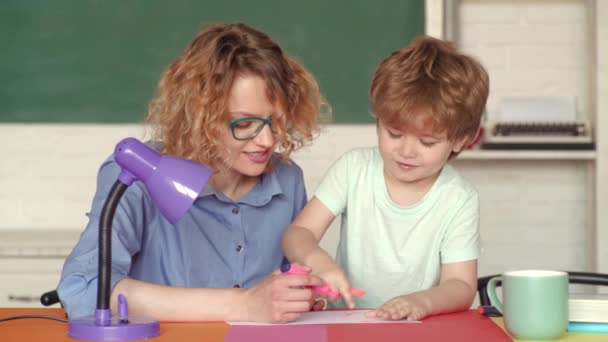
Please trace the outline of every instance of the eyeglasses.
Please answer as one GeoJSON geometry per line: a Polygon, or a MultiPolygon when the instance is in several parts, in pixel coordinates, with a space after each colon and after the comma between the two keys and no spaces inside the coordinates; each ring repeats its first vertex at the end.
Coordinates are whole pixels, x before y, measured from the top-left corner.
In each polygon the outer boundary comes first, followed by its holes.
{"type": "MultiPolygon", "coordinates": [[[[263,127],[267,124],[272,129],[272,118],[250,117],[243,117],[234,119],[229,122],[233,137],[237,140],[249,140],[254,138],[262,131],[263,127]]],[[[274,131],[271,132],[275,133],[274,131]]]]}

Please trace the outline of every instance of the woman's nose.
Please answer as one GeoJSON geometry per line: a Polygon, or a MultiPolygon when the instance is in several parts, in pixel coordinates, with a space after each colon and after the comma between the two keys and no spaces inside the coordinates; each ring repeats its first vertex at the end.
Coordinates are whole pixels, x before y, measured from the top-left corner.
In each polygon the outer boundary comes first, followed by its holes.
{"type": "Polygon", "coordinates": [[[273,133],[269,124],[265,124],[261,131],[259,132],[257,136],[253,139],[256,144],[262,146],[269,147],[273,145],[275,141],[275,138],[273,133]]]}

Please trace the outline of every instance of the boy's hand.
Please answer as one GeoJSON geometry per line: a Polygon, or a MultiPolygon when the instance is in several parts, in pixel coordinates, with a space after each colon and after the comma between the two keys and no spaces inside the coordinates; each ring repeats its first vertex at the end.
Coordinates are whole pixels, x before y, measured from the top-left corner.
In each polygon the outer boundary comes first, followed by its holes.
{"type": "Polygon", "coordinates": [[[302,313],[307,312],[311,310],[311,304],[317,296],[309,289],[304,286],[317,286],[322,285],[322,280],[318,277],[308,274],[286,276],[278,271],[267,277],[252,288],[246,290],[245,295],[245,304],[246,310],[243,320],[249,321],[283,323],[293,321],[302,315],[302,313]]]}
{"type": "MultiPolygon", "coordinates": [[[[318,275],[332,291],[340,294],[349,309],[353,309],[355,306],[354,301],[352,297],[351,291],[351,286],[346,276],[341,268],[337,264],[333,263],[333,265],[329,265],[319,272],[318,275]]],[[[329,297],[330,301],[333,298],[329,297]]]]}
{"type": "Polygon", "coordinates": [[[396,297],[391,299],[375,310],[367,313],[367,317],[375,317],[387,320],[398,320],[405,319],[414,321],[415,320],[421,320],[430,314],[426,303],[422,297],[415,294],[411,295],[405,295],[396,297]]]}

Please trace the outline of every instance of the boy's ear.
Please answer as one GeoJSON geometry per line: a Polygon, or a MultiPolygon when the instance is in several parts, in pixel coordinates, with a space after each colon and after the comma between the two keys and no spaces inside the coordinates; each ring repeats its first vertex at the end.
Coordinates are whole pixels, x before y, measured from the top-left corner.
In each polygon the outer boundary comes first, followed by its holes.
{"type": "Polygon", "coordinates": [[[469,140],[470,142],[470,137],[468,136],[456,141],[456,142],[453,147],[453,149],[452,151],[456,153],[460,153],[463,149],[465,145],[469,140]]]}
{"type": "Polygon", "coordinates": [[[471,135],[468,135],[457,141],[454,145],[453,152],[459,153],[460,152],[466,147],[470,144],[476,141],[478,137],[481,133],[481,126],[479,126],[475,134],[471,135]]]}

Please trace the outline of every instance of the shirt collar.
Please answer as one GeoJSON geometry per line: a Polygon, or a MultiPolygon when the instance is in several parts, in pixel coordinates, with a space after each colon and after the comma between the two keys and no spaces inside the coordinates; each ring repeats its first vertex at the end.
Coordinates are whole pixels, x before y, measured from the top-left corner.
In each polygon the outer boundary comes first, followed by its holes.
{"type": "MultiPolygon", "coordinates": [[[[236,202],[258,207],[266,204],[271,200],[273,196],[283,194],[283,191],[278,179],[277,173],[273,171],[273,172],[261,175],[261,181],[256,184],[247,194],[236,202]]],[[[226,202],[234,202],[223,194],[215,190],[212,185],[208,183],[205,186],[198,197],[201,198],[213,195],[220,200],[226,202]]]]}

